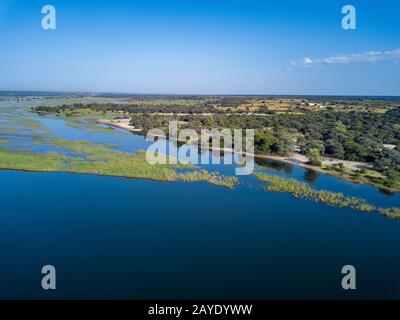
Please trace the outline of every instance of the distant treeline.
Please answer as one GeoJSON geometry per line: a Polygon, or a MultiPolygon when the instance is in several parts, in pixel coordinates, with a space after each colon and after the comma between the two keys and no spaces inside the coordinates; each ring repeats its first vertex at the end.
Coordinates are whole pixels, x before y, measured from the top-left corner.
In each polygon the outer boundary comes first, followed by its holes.
{"type": "Polygon", "coordinates": [[[160,103],[150,104],[152,105],[144,104],[127,103],[125,104],[103,103],[81,104],[81,103],[70,105],[64,105],[52,107],[42,106],[36,107],[34,110],[39,113],[63,113],[67,112],[71,114],[76,110],[77,112],[81,109],[90,109],[95,111],[110,112],[120,111],[127,113],[200,113],[211,112],[211,105],[204,101],[199,101],[198,103],[194,103],[190,105],[183,105],[179,103],[174,104],[170,102],[168,105],[160,103]]]}

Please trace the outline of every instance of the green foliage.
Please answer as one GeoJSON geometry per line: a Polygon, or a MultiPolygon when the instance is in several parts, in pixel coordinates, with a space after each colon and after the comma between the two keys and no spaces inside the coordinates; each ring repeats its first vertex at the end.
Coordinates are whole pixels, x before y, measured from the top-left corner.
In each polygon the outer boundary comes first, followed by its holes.
{"type": "Polygon", "coordinates": [[[385,216],[389,217],[393,219],[400,219],[400,208],[388,208],[384,209],[379,209],[379,213],[385,216]]]}
{"type": "Polygon", "coordinates": [[[305,154],[307,155],[311,149],[317,149],[320,155],[324,153],[325,152],[325,148],[324,143],[322,140],[316,140],[311,138],[311,137],[308,136],[304,138],[304,139],[301,143],[301,151],[305,154]]]}
{"type": "Polygon", "coordinates": [[[345,157],[347,160],[356,161],[363,161],[366,159],[368,151],[367,150],[364,146],[355,142],[351,139],[347,139],[344,143],[343,145],[345,152],[345,157]]]}
{"type": "Polygon", "coordinates": [[[32,171],[83,173],[132,178],[143,178],[161,181],[205,181],[220,186],[231,188],[237,185],[238,181],[236,177],[223,176],[216,173],[209,173],[205,170],[185,173],[177,173],[172,169],[189,169],[194,167],[190,165],[152,165],[147,162],[145,152],[142,151],[136,154],[132,154],[108,149],[103,145],[92,145],[85,141],[77,140],[67,140],[54,138],[49,140],[50,144],[65,150],[69,150],[81,156],[79,157],[66,156],[56,153],[38,154],[13,152],[4,148],[0,148],[0,169],[10,169],[32,171]]]}
{"type": "Polygon", "coordinates": [[[363,212],[371,212],[376,211],[382,215],[395,219],[400,219],[400,208],[378,208],[368,203],[365,199],[345,196],[344,194],[340,193],[323,190],[316,190],[304,183],[292,179],[288,179],[276,176],[269,175],[261,173],[257,173],[253,175],[260,180],[268,183],[266,190],[274,192],[285,192],[290,193],[294,196],[299,198],[308,199],[317,202],[322,202],[335,207],[346,207],[363,212]]]}
{"type": "Polygon", "coordinates": [[[273,135],[270,133],[259,133],[255,135],[254,140],[255,149],[255,153],[264,154],[270,154],[275,147],[274,147],[278,142],[278,138],[273,135]]]}
{"type": "Polygon", "coordinates": [[[296,197],[312,200],[316,202],[322,202],[332,206],[341,207],[346,207],[365,212],[376,211],[375,207],[367,203],[364,199],[352,197],[348,197],[341,193],[332,192],[324,190],[317,190],[313,189],[306,184],[297,181],[293,179],[288,179],[280,177],[258,173],[254,175],[260,180],[268,183],[266,190],[276,192],[287,192],[296,197]]]}
{"type": "Polygon", "coordinates": [[[232,189],[238,184],[238,179],[235,177],[227,176],[223,176],[218,173],[210,173],[204,169],[200,171],[196,171],[187,173],[179,173],[175,174],[176,179],[182,181],[188,182],[201,181],[205,181],[215,185],[221,186],[232,189]]]}
{"type": "Polygon", "coordinates": [[[334,164],[328,169],[331,169],[338,172],[342,174],[345,174],[346,173],[346,169],[343,163],[337,163],[339,164],[334,164]]]}
{"type": "Polygon", "coordinates": [[[321,161],[320,150],[316,148],[311,148],[313,149],[309,149],[306,155],[307,155],[310,164],[316,166],[321,166],[321,161]]]}
{"type": "Polygon", "coordinates": [[[286,130],[279,130],[276,134],[278,141],[278,142],[273,145],[271,149],[273,154],[274,153],[279,156],[289,156],[293,153],[294,149],[294,139],[293,135],[286,130]]]}

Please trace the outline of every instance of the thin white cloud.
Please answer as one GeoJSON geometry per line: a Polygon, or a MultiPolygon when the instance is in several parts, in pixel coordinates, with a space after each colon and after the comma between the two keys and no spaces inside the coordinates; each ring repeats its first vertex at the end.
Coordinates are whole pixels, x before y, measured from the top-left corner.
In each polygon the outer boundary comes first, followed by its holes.
{"type": "Polygon", "coordinates": [[[370,63],[391,62],[396,64],[400,64],[400,49],[396,49],[389,51],[371,51],[363,53],[333,56],[325,58],[320,58],[314,59],[307,57],[297,61],[291,61],[290,64],[291,67],[309,67],[325,65],[349,64],[360,63],[370,63]]]}

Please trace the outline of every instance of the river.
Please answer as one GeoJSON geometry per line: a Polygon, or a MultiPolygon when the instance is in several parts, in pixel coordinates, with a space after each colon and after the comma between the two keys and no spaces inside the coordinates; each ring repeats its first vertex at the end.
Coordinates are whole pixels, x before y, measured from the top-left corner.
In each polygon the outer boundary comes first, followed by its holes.
{"type": "MultiPolygon", "coordinates": [[[[46,298],[63,299],[160,299],[191,298],[195,299],[298,298],[400,298],[400,256],[397,249],[400,239],[400,222],[372,213],[365,213],[295,198],[289,194],[266,192],[254,177],[240,177],[240,185],[232,190],[204,183],[158,182],[148,180],[61,173],[31,173],[15,171],[0,171],[0,257],[0,299],[46,298]],[[57,271],[57,290],[45,292],[41,287],[41,267],[48,264],[54,265],[57,271]],[[353,265],[357,272],[357,290],[344,291],[341,286],[341,270],[344,265],[353,265]]],[[[387,195],[370,186],[354,184],[328,175],[316,174],[300,168],[268,161],[267,166],[257,166],[257,170],[292,178],[312,184],[313,188],[337,191],[367,199],[372,204],[387,207],[400,205],[400,195],[387,195]]],[[[67,139],[83,139],[94,142],[118,144],[115,148],[127,152],[135,152],[146,148],[149,144],[143,137],[118,129],[112,135],[69,126],[61,119],[41,118],[31,113],[32,118],[39,121],[50,130],[52,136],[67,139]]],[[[234,165],[212,165],[205,168],[227,174],[234,174],[234,165]]],[[[40,145],[31,145],[43,153],[40,145]]]]}

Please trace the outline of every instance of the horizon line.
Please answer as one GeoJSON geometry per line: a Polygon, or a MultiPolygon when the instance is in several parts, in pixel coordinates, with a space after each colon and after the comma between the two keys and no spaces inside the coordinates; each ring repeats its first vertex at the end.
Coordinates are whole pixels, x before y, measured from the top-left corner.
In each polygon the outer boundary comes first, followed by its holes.
{"type": "Polygon", "coordinates": [[[333,97],[377,97],[400,98],[400,95],[393,95],[371,94],[370,95],[364,94],[270,94],[260,94],[238,93],[231,94],[219,93],[210,94],[200,93],[136,93],[109,91],[111,92],[103,91],[77,91],[65,90],[67,91],[59,90],[20,90],[0,89],[0,93],[40,93],[63,94],[88,95],[98,96],[105,95],[114,95],[137,96],[202,96],[206,97],[219,96],[244,97],[248,96],[267,97],[333,97]]]}

